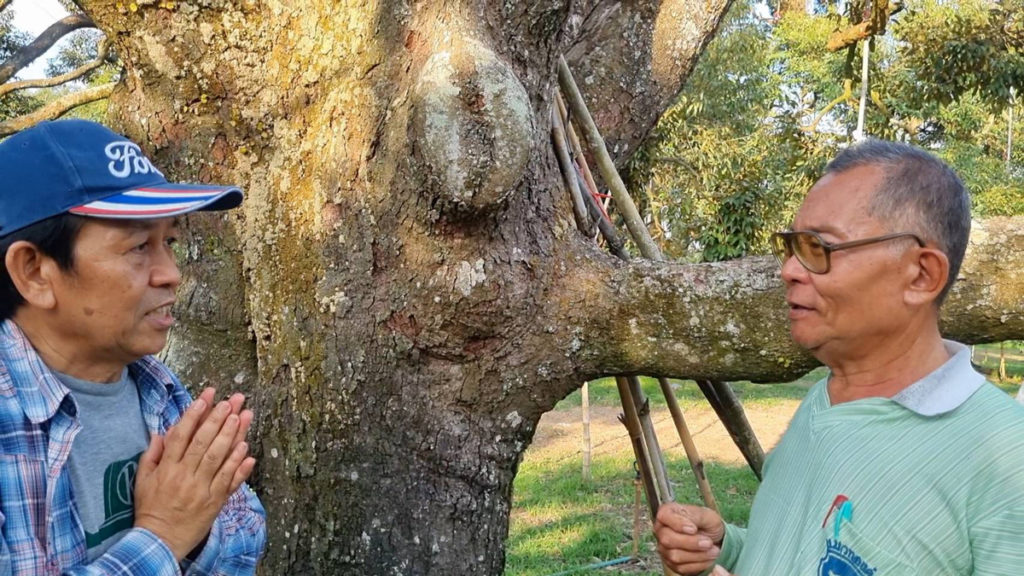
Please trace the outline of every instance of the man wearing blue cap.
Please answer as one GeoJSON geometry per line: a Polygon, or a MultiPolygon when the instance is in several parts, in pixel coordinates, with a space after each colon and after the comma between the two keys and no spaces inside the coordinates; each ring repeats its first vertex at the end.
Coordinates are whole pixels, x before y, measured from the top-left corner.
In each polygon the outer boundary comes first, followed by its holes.
{"type": "Polygon", "coordinates": [[[265,513],[257,497],[244,483],[256,465],[244,440],[253,417],[240,393],[218,403],[213,388],[205,389],[195,402],[168,368],[151,356],[162,349],[174,320],[171,311],[180,277],[171,246],[178,236],[175,216],[198,210],[224,210],[241,204],[239,188],[170,184],[133,142],[91,121],[64,120],[42,123],[0,143],[0,387],[0,574],[116,574],[121,575],[252,574],[265,545],[265,513]]]}

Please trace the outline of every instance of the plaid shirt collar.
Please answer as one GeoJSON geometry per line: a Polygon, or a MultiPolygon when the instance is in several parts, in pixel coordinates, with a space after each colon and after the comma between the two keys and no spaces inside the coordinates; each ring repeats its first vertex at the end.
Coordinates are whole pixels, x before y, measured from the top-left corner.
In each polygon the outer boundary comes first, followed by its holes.
{"type": "MultiPolygon", "coordinates": [[[[69,395],[69,391],[42,360],[22,330],[11,319],[0,322],[0,359],[8,360],[0,363],[0,373],[5,368],[12,373],[0,374],[0,394],[5,388],[13,390],[28,419],[36,425],[53,418],[69,395]]],[[[174,382],[169,370],[153,357],[146,356],[128,366],[129,373],[138,385],[143,414],[150,428],[162,431],[163,425],[159,420],[174,388],[174,382]]]]}

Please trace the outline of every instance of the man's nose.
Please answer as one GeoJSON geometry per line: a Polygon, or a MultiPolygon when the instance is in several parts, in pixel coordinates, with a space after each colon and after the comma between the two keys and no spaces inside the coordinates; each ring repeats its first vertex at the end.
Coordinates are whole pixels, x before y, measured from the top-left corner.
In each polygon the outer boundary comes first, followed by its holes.
{"type": "Polygon", "coordinates": [[[177,264],[175,256],[171,247],[167,246],[164,250],[160,251],[160,255],[154,266],[151,276],[151,281],[154,286],[161,287],[177,288],[181,281],[181,274],[177,264]]]}
{"type": "Polygon", "coordinates": [[[787,284],[806,281],[809,272],[799,261],[795,255],[791,255],[783,261],[781,268],[781,279],[787,284]]]}

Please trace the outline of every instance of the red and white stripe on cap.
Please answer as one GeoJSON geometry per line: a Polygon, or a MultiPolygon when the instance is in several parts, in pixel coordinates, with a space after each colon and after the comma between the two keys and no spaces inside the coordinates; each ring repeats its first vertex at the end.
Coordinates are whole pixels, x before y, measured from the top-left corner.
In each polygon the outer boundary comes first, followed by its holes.
{"type": "Polygon", "coordinates": [[[167,184],[124,191],[68,210],[73,214],[106,218],[136,219],[170,217],[198,210],[211,209],[224,209],[236,206],[242,201],[242,192],[237,188],[179,184],[167,184]]]}

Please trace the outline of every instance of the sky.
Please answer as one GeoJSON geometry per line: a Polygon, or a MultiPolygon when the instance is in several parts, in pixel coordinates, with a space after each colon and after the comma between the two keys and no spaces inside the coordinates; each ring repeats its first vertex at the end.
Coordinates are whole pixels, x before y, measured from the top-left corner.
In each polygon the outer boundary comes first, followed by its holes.
{"type": "MultiPolygon", "coordinates": [[[[14,26],[30,34],[35,37],[56,21],[68,14],[56,0],[14,0],[7,10],[14,12],[14,26]]],[[[20,79],[32,79],[45,77],[45,68],[47,59],[54,54],[55,47],[50,51],[37,59],[33,63],[18,74],[20,79]]]]}

